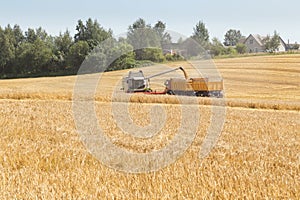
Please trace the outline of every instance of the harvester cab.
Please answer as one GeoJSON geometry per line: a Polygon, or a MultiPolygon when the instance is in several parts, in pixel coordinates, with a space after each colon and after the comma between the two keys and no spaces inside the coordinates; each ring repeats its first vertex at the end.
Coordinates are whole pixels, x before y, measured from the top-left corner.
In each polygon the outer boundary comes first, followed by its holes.
{"type": "Polygon", "coordinates": [[[128,76],[123,78],[122,83],[124,91],[128,93],[138,92],[142,92],[146,90],[149,86],[147,85],[149,85],[148,81],[145,77],[142,71],[141,70],[137,72],[130,71],[128,75],[128,76]]]}

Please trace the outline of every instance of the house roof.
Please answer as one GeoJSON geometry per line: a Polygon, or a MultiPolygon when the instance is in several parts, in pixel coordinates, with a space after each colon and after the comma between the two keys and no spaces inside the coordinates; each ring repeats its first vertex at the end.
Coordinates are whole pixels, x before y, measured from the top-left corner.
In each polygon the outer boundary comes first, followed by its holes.
{"type": "Polygon", "coordinates": [[[286,46],[288,49],[292,49],[294,46],[298,45],[297,42],[295,43],[290,43],[286,44],[286,46]]]}
{"type": "Polygon", "coordinates": [[[259,44],[260,45],[262,46],[263,44],[263,40],[267,37],[263,36],[262,36],[258,34],[251,34],[254,38],[259,44]]]}
{"type": "MultiPolygon", "coordinates": [[[[263,46],[264,44],[264,40],[268,37],[266,36],[262,36],[258,34],[250,34],[244,42],[245,44],[246,42],[251,36],[257,41],[259,45],[263,46]]],[[[281,37],[279,37],[280,41],[286,46],[286,44],[281,37]]]]}
{"type": "Polygon", "coordinates": [[[264,45],[263,42],[264,44],[263,40],[267,37],[262,36],[258,34],[251,34],[245,39],[244,43],[246,43],[247,40],[252,36],[257,42],[260,46],[263,46],[264,45]]]}

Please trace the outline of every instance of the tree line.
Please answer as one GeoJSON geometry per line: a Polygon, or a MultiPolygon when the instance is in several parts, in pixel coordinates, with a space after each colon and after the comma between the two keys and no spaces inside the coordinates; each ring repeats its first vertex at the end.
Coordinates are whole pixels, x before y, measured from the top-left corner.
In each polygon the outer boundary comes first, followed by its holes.
{"type": "Polygon", "coordinates": [[[76,74],[83,62],[84,61],[91,66],[91,72],[100,71],[108,71],[132,68],[142,65],[148,62],[160,62],[181,60],[192,57],[198,56],[200,52],[208,50],[210,54],[214,56],[239,53],[245,53],[247,47],[239,42],[243,37],[239,30],[230,30],[224,35],[224,44],[215,37],[210,42],[209,33],[204,23],[200,21],[195,25],[193,35],[185,40],[181,38],[176,43],[176,48],[182,51],[176,54],[164,50],[175,48],[171,36],[166,30],[166,24],[160,21],[153,25],[146,23],[144,19],[139,19],[129,26],[126,38],[114,38],[113,33],[111,29],[104,29],[97,21],[90,18],[86,21],[78,20],[75,34],[73,37],[68,30],[56,36],[49,35],[44,29],[40,27],[36,29],[28,28],[24,33],[19,25],[0,27],[0,78],[8,78],[59,75],[67,75],[76,74]],[[199,50],[199,43],[202,47],[199,50]]]}
{"type": "Polygon", "coordinates": [[[152,27],[141,18],[129,26],[127,38],[113,38],[113,33],[111,29],[106,30],[95,20],[89,19],[85,22],[79,19],[76,28],[76,32],[73,37],[68,30],[56,36],[50,36],[42,27],[35,29],[29,28],[24,33],[19,25],[8,25],[4,28],[0,27],[0,78],[23,77],[76,74],[83,61],[89,56],[88,60],[95,59],[104,65],[103,60],[107,59],[123,52],[127,53],[121,55],[110,63],[106,70],[107,71],[131,68],[139,64],[138,60],[149,60],[155,62],[162,62],[168,59],[180,59],[175,56],[166,57],[158,47],[172,42],[169,34],[165,32],[166,27],[165,23],[159,21],[152,27]],[[139,49],[137,39],[141,39],[142,42],[154,43],[155,48],[139,49]],[[139,33],[139,29],[145,29],[144,33],[139,33]]]}

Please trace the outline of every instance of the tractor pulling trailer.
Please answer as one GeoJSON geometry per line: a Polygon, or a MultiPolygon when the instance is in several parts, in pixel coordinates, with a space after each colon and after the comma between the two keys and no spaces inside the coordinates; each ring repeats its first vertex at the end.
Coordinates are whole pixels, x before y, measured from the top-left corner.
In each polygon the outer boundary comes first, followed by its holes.
{"type": "Polygon", "coordinates": [[[181,95],[189,96],[212,97],[216,97],[223,98],[223,79],[203,78],[188,78],[186,71],[181,67],[173,69],[169,70],[146,77],[144,76],[143,71],[134,72],[132,71],[129,72],[128,76],[124,77],[122,81],[123,89],[126,93],[135,93],[158,94],[181,95]],[[165,90],[161,92],[153,92],[150,87],[150,79],[158,76],[172,72],[177,70],[181,70],[184,74],[184,78],[171,78],[165,81],[164,86],[165,84],[165,90]]]}

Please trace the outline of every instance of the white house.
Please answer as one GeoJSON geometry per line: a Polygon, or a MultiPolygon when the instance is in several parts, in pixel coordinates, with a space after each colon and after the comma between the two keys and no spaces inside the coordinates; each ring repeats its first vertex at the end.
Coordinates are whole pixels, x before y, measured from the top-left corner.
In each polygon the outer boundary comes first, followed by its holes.
{"type": "MultiPolygon", "coordinates": [[[[245,39],[244,44],[245,44],[247,49],[246,52],[249,53],[255,53],[264,52],[266,51],[264,42],[266,38],[266,36],[261,36],[257,34],[251,34],[245,39]]],[[[285,42],[283,41],[281,37],[279,37],[280,39],[280,44],[276,51],[277,52],[283,52],[287,50],[287,46],[285,42]]]]}

